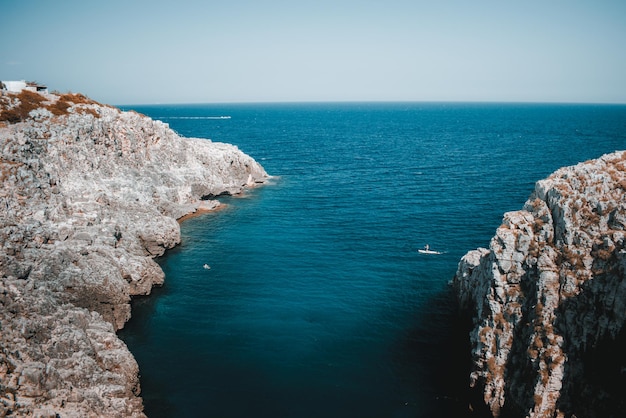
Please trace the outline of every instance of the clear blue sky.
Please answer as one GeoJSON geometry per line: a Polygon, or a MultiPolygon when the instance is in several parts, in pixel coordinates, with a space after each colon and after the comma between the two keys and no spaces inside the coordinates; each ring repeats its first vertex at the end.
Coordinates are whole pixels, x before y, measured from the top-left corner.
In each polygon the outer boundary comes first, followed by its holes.
{"type": "Polygon", "coordinates": [[[172,1],[0,0],[0,80],[37,80],[54,90],[80,92],[100,101],[113,104],[220,102],[329,101],[505,101],[626,103],[626,0],[428,0],[320,0],[310,1],[288,0],[180,0],[172,1]]]}

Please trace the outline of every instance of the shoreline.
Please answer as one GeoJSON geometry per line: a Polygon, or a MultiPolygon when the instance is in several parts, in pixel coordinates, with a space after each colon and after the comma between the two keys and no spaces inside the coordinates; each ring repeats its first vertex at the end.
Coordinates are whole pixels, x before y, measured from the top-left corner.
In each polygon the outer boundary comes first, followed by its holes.
{"type": "Polygon", "coordinates": [[[7,349],[0,354],[0,364],[11,364],[10,368],[0,372],[0,417],[10,413],[22,416],[111,416],[144,417],[138,366],[133,355],[117,334],[131,317],[132,298],[150,295],[153,288],[163,284],[165,274],[154,260],[180,243],[180,222],[228,207],[217,200],[200,200],[205,196],[242,193],[244,189],[267,183],[268,175],[256,161],[233,145],[179,136],[165,124],[147,117],[92,102],[77,95],[33,95],[14,96],[11,103],[0,103],[0,113],[10,104],[12,110],[26,112],[26,105],[40,106],[17,122],[0,126],[0,192],[4,209],[0,214],[0,237],[5,238],[0,250],[0,303],[8,309],[0,309],[0,344],[7,349]],[[70,103],[71,111],[56,117],[58,101],[70,103]]]}
{"type": "Polygon", "coordinates": [[[204,205],[198,206],[194,211],[186,214],[177,219],[178,224],[182,224],[184,221],[204,215],[210,213],[218,212],[227,209],[230,205],[216,201],[212,201],[217,203],[212,206],[204,205]]]}
{"type": "MultiPolygon", "coordinates": [[[[229,203],[224,203],[217,200],[206,200],[200,202],[194,210],[176,219],[176,221],[180,224],[189,219],[195,218],[206,214],[221,211],[230,207],[229,203]]],[[[258,180],[252,183],[246,184],[240,192],[226,195],[228,198],[239,199],[247,198],[249,194],[246,192],[264,186],[273,185],[272,180],[275,180],[281,177],[268,175],[262,182],[258,180]]]]}

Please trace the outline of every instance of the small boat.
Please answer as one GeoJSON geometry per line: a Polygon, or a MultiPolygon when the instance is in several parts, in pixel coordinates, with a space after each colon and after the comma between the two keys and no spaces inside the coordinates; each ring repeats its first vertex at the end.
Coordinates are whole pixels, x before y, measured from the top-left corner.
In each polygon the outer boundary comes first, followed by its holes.
{"type": "Polygon", "coordinates": [[[438,251],[431,250],[427,249],[418,249],[418,252],[422,254],[442,254],[442,252],[438,251]]]}
{"type": "Polygon", "coordinates": [[[420,249],[418,249],[418,252],[422,254],[442,254],[442,252],[433,250],[431,250],[429,245],[427,243],[424,248],[420,249]]]}
{"type": "Polygon", "coordinates": [[[212,268],[207,264],[204,264],[203,267],[204,269],[209,270],[212,268]]]}

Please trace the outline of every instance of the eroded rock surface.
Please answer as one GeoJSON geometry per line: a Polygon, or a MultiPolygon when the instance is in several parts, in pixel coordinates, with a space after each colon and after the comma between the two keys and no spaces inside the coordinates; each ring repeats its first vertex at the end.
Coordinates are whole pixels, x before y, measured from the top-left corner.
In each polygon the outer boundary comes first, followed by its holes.
{"type": "MultiPolygon", "coordinates": [[[[59,96],[45,95],[26,119],[17,123],[0,123],[0,416],[82,417],[97,416],[143,416],[136,361],[116,333],[130,317],[130,296],[149,294],[152,287],[163,282],[163,272],[153,259],[181,241],[177,219],[202,207],[212,207],[211,196],[240,193],[244,188],[266,181],[267,175],[261,166],[234,146],[201,139],[181,138],[165,124],[133,112],[125,112],[91,102],[63,104],[61,112],[57,112],[59,96]]],[[[8,105],[17,106],[20,100],[11,97],[8,105]]]]}
{"type": "Polygon", "coordinates": [[[557,171],[546,179],[536,183],[535,190],[521,211],[506,213],[488,249],[477,249],[463,256],[453,282],[462,308],[473,315],[473,328],[470,334],[473,364],[470,383],[493,416],[562,417],[616,417],[626,409],[626,332],[624,328],[626,311],[626,152],[622,151],[557,171]]]}

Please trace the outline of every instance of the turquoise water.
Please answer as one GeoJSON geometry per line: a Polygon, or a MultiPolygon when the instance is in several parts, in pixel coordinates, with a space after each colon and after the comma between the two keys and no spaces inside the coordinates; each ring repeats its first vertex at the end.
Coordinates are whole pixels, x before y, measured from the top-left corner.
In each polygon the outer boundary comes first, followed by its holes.
{"type": "Polygon", "coordinates": [[[227,209],[186,221],[182,226],[183,243],[159,260],[167,276],[164,287],[134,302],[133,317],[121,335],[139,362],[146,413],[151,417],[405,417],[464,416],[466,411],[467,351],[447,284],[454,274],[458,260],[467,250],[487,245],[506,211],[520,209],[536,182],[558,168],[626,148],[626,106],[462,104],[345,104],[295,104],[136,106],[132,109],[168,123],[180,134],[233,143],[262,163],[275,178],[269,185],[249,191],[245,196],[224,199],[227,209]],[[444,254],[431,256],[416,253],[425,243],[444,254]]]}

